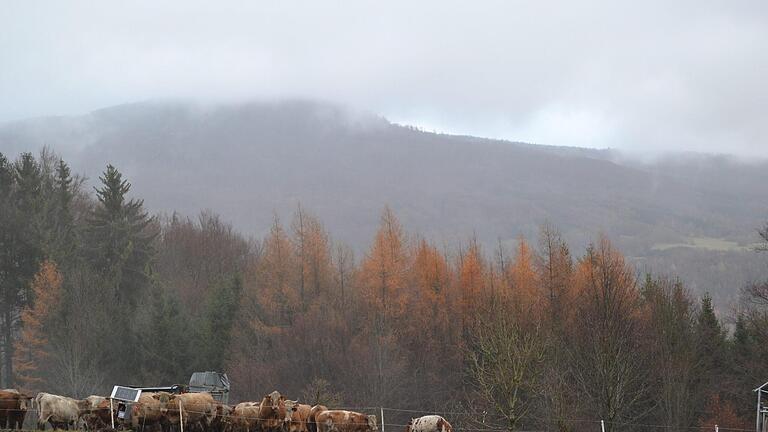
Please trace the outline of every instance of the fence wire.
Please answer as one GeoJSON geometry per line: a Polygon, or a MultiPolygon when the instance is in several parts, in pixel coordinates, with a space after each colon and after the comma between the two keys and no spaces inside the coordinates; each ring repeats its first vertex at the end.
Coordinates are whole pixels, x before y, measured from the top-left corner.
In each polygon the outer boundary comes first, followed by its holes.
{"type": "MultiPolygon", "coordinates": [[[[755,430],[729,427],[693,426],[683,427],[659,424],[584,419],[532,417],[536,420],[544,422],[554,423],[558,422],[595,424],[595,431],[601,431],[601,423],[613,425],[621,430],[624,428],[661,430],[666,429],[683,429],[693,431],[716,431],[749,432],[755,430]]],[[[483,423],[476,419],[478,413],[455,411],[436,411],[417,409],[378,407],[350,407],[332,408],[338,410],[358,411],[362,413],[370,412],[377,416],[381,411],[386,412],[433,415],[460,416],[472,419],[478,423],[483,423]]],[[[222,420],[225,424],[230,425],[235,421],[257,421],[261,417],[230,414],[219,415],[213,412],[191,410],[184,408],[182,414],[211,415],[222,420]]],[[[12,431],[23,432],[39,432],[39,429],[25,426],[37,424],[39,410],[30,401],[30,405],[25,414],[23,422],[25,427],[21,429],[5,429],[5,424],[0,424],[0,432],[12,431]]],[[[506,432],[511,429],[500,427],[489,427],[454,427],[455,432],[506,432]]],[[[396,422],[382,424],[377,422],[380,431],[384,432],[389,428],[405,428],[409,425],[396,422]]],[[[514,429],[515,432],[546,432],[546,430],[528,429],[514,429]]],[[[16,413],[20,410],[13,408],[0,408],[0,414],[12,412],[16,413]]],[[[91,432],[93,431],[79,427],[70,430],[77,432],[91,432]]],[[[92,414],[100,409],[93,409],[85,414],[92,414]]],[[[488,415],[487,417],[503,418],[497,415],[488,415]]],[[[15,399],[0,399],[0,401],[7,400],[17,400],[15,399]]],[[[174,415],[179,411],[173,409],[174,415]]],[[[116,414],[114,419],[118,421],[116,414]]],[[[76,423],[81,421],[79,417],[76,423]]],[[[367,423],[358,423],[362,425],[367,423]]]]}

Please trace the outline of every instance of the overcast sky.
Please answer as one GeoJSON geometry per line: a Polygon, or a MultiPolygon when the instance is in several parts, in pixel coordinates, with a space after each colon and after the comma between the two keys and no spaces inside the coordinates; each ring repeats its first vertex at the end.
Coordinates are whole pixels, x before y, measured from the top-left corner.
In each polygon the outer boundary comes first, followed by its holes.
{"type": "Polygon", "coordinates": [[[156,98],[192,98],[215,101],[284,97],[319,98],[373,111],[397,122],[418,125],[426,129],[549,144],[616,148],[635,151],[685,150],[768,156],[768,1],[550,1],[360,1],[196,1],[128,2],[4,1],[0,20],[0,121],[52,114],[76,114],[111,105],[156,98]]]}

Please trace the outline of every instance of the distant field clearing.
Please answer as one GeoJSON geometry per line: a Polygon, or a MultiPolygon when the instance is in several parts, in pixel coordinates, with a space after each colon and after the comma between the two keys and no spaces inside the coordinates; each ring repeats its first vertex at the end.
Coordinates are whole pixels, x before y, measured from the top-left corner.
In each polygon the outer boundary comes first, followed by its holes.
{"type": "Polygon", "coordinates": [[[654,250],[666,250],[676,248],[694,248],[719,251],[724,251],[751,250],[754,245],[745,246],[733,241],[718,238],[702,237],[691,237],[688,243],[658,243],[653,245],[651,249],[654,250]]]}

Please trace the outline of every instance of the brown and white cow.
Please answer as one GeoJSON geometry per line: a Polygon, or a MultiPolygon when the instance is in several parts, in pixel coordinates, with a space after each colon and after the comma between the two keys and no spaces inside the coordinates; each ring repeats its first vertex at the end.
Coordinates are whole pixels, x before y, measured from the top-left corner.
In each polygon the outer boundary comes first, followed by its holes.
{"type": "Polygon", "coordinates": [[[25,416],[29,406],[29,402],[32,398],[21,393],[17,390],[13,389],[0,390],[0,429],[22,429],[25,416]]]}
{"type": "Polygon", "coordinates": [[[259,426],[262,432],[274,432],[281,431],[285,422],[285,402],[286,398],[276,391],[264,396],[260,403],[259,410],[259,426]]]}
{"type": "Polygon", "coordinates": [[[312,408],[310,405],[300,404],[296,401],[287,400],[285,403],[285,408],[286,414],[284,424],[284,430],[287,432],[308,432],[307,422],[312,408]]]}
{"type": "Polygon", "coordinates": [[[242,402],[233,407],[231,422],[232,432],[256,432],[260,430],[259,425],[259,418],[260,402],[242,402]]]}
{"type": "Polygon", "coordinates": [[[412,419],[406,427],[405,432],[453,432],[453,429],[450,423],[442,417],[438,415],[427,415],[421,417],[412,419]]]}
{"type": "Polygon", "coordinates": [[[343,410],[325,410],[316,415],[315,421],[317,426],[318,432],[374,432],[378,431],[376,417],[372,415],[367,415],[360,413],[343,410]]]}
{"type": "Polygon", "coordinates": [[[326,406],[317,404],[312,407],[308,416],[307,423],[307,428],[309,432],[317,432],[316,418],[319,413],[328,410],[326,406]]]}
{"type": "Polygon", "coordinates": [[[45,424],[50,423],[53,427],[67,430],[71,427],[75,427],[79,417],[79,401],[71,398],[42,392],[35,397],[35,403],[38,411],[37,428],[41,430],[45,428],[45,424]]]}

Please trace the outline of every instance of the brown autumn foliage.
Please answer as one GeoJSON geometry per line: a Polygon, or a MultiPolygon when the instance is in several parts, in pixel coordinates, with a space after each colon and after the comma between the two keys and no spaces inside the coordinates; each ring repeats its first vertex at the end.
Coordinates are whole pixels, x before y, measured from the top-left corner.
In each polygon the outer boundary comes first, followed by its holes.
{"type": "Polygon", "coordinates": [[[509,268],[509,279],[511,286],[511,296],[521,308],[539,311],[541,310],[542,297],[540,292],[541,285],[538,279],[538,275],[534,266],[534,255],[528,243],[525,239],[519,238],[517,248],[513,263],[509,268]]]}
{"type": "Polygon", "coordinates": [[[473,239],[470,243],[468,249],[460,254],[458,266],[458,290],[460,308],[459,313],[462,324],[462,330],[465,336],[475,327],[479,314],[488,298],[488,296],[493,297],[497,295],[501,296],[503,291],[499,286],[492,291],[489,289],[493,286],[488,284],[493,278],[489,277],[488,269],[477,241],[473,239]]]}
{"type": "Polygon", "coordinates": [[[21,388],[30,391],[40,390],[43,380],[41,368],[50,356],[46,331],[61,300],[62,275],[58,272],[56,264],[51,261],[45,261],[41,265],[39,270],[32,280],[31,287],[34,298],[33,304],[23,310],[21,316],[22,326],[21,337],[16,343],[16,349],[14,355],[17,378],[21,388]]]}
{"type": "MultiPolygon", "coordinates": [[[[694,383],[669,380],[695,373],[694,365],[674,347],[690,342],[692,305],[688,292],[660,281],[642,288],[632,267],[604,236],[575,261],[556,229],[545,224],[535,249],[524,239],[519,239],[511,253],[500,247],[496,262],[487,259],[478,243],[470,240],[453,258],[422,237],[412,241],[390,209],[385,209],[372,245],[358,264],[349,250],[332,242],[319,219],[300,208],[287,231],[277,220],[261,245],[258,258],[245,269],[244,288],[227,369],[237,386],[236,396],[241,398],[278,388],[288,394],[316,394],[318,384],[348,403],[369,406],[414,407],[463,410],[473,415],[455,420],[466,427],[542,428],[563,431],[589,430],[590,424],[573,419],[605,419],[609,431],[644,420],[682,428],[696,424],[694,401],[680,398],[684,393],[701,391],[694,383]],[[669,326],[678,326],[684,336],[674,337],[669,326]],[[653,392],[653,385],[662,385],[662,392],[653,392]]],[[[389,422],[407,422],[406,413],[390,413],[389,422]]]]}
{"type": "MultiPolygon", "coordinates": [[[[555,228],[545,224],[535,247],[521,237],[508,252],[501,246],[492,260],[473,239],[457,249],[443,248],[406,232],[392,211],[385,208],[371,246],[356,263],[353,250],[333,241],[320,220],[300,206],[288,226],[275,219],[269,233],[259,242],[246,242],[212,216],[203,216],[195,223],[178,219],[169,222],[162,233],[158,277],[184,307],[181,318],[206,310],[210,287],[232,272],[243,282],[232,311],[234,317],[222,363],[233,383],[232,400],[251,400],[277,388],[290,398],[305,397],[354,405],[471,413],[451,418],[460,427],[572,431],[593,430],[597,420],[604,419],[608,430],[630,430],[633,423],[661,424],[676,430],[717,421],[721,426],[739,423],[744,416],[725,395],[707,405],[706,412],[687,396],[708,390],[693,378],[699,372],[695,355],[694,302],[683,287],[656,279],[641,284],[633,268],[606,238],[601,238],[575,259],[555,228]]],[[[41,387],[45,379],[38,374],[47,354],[45,322],[57,305],[62,278],[52,263],[45,263],[31,286],[36,300],[24,313],[22,338],[17,347],[17,370],[25,388],[41,387]]],[[[412,412],[388,412],[387,424],[405,424],[412,412]]],[[[190,320],[192,327],[203,321],[190,320]]]]}

